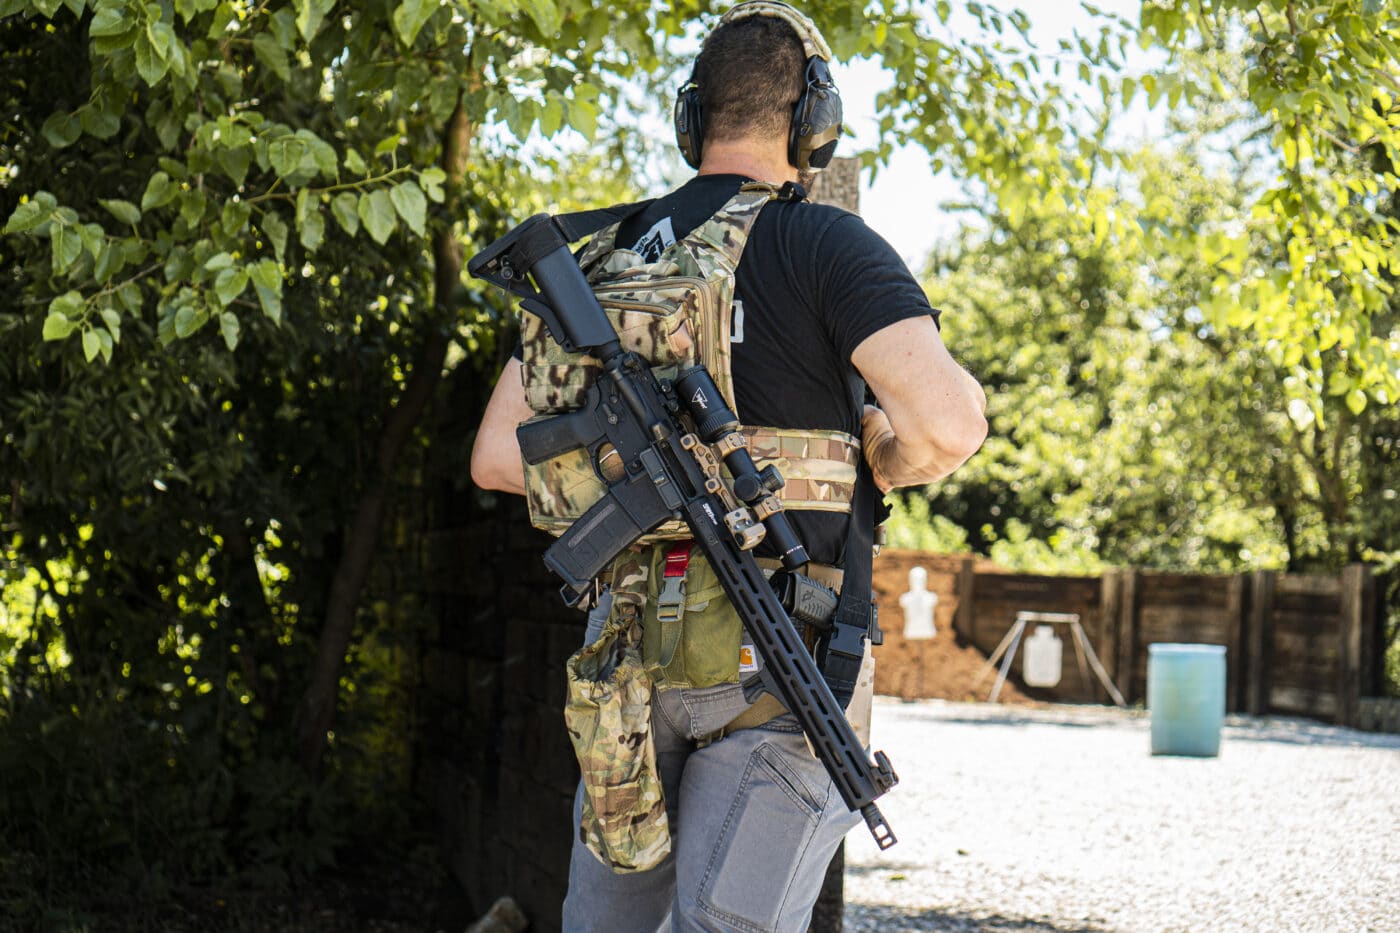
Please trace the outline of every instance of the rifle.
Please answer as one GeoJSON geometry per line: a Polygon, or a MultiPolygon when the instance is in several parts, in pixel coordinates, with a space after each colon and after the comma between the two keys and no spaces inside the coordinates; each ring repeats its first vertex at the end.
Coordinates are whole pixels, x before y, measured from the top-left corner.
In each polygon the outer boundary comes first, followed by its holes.
{"type": "Polygon", "coordinates": [[[607,492],[545,551],[545,564],[564,581],[560,594],[568,605],[578,604],[593,581],[624,549],[669,519],[682,518],[715,572],[761,655],[783,703],[794,716],[851,812],[860,812],[881,850],[897,841],[874,801],[899,781],[884,753],[876,751],[872,762],[751,551],[766,538],[776,543],[785,569],[795,571],[809,560],[773,493],[783,486],[782,477],[772,465],[759,472],[737,430],[739,423],[702,365],[685,370],[673,381],[658,380],[643,357],[625,350],[569,249],[568,228],[549,214],[536,214],[476,255],[468,264],[469,272],[523,298],[522,308],[541,317],[555,340],[568,352],[588,352],[602,361],[602,369],[579,410],[520,425],[517,435],[525,462],[535,464],[582,446],[587,449],[607,492]],[[723,481],[720,458],[733,474],[732,491],[723,481]],[[608,470],[598,468],[605,456],[608,470]]]}

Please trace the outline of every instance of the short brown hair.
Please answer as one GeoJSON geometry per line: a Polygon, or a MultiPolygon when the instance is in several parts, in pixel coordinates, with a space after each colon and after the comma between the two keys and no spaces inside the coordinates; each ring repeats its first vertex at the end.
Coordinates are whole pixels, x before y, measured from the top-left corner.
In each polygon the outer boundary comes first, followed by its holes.
{"type": "Polygon", "coordinates": [[[754,16],[722,24],[708,36],[694,65],[694,81],[699,87],[705,140],[724,140],[769,135],[786,139],[796,104],[804,88],[806,55],[800,38],[789,24],[773,16],[754,16]]]}

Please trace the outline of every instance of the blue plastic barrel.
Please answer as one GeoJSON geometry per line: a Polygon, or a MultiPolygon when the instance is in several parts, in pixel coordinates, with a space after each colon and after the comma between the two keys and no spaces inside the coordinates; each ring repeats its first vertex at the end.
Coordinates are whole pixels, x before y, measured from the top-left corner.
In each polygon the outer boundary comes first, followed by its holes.
{"type": "Polygon", "coordinates": [[[1214,757],[1219,753],[1221,731],[1225,710],[1226,670],[1226,647],[1215,645],[1159,643],[1148,646],[1147,701],[1151,719],[1151,754],[1214,757]]]}

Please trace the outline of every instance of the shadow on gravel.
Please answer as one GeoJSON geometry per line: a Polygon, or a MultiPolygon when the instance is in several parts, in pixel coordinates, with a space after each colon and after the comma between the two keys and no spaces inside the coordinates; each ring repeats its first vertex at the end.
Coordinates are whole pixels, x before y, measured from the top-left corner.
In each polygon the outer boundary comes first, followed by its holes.
{"type": "Polygon", "coordinates": [[[1309,721],[1272,717],[1260,719],[1230,717],[1227,721],[1223,733],[1224,742],[1241,741],[1329,747],[1371,747],[1400,749],[1400,735],[1364,732],[1325,725],[1309,721]]]}
{"type": "Polygon", "coordinates": [[[1106,928],[1076,924],[1062,925],[1053,921],[1001,916],[997,914],[981,916],[955,911],[907,909],[892,906],[848,905],[845,914],[845,928],[848,933],[907,933],[930,931],[938,933],[1105,933],[1106,928]]]}
{"type": "Polygon", "coordinates": [[[939,716],[935,722],[959,725],[978,725],[1018,727],[1030,725],[1090,729],[1106,723],[1095,721],[1076,721],[1041,718],[1031,715],[1012,713],[963,717],[939,716]]]}

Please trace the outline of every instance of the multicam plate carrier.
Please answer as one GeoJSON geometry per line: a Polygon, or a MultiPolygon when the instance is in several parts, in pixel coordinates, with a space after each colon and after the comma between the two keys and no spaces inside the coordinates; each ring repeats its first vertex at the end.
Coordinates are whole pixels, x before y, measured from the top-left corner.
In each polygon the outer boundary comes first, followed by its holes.
{"type": "MultiPolygon", "coordinates": [[[[764,206],[780,195],[777,187],[750,182],[705,223],[667,249],[656,262],[648,263],[635,251],[615,248],[618,223],[599,232],[580,254],[579,263],[624,346],[650,361],[658,378],[667,379],[700,362],[709,370],[730,408],[742,416],[734,401],[730,343],[735,272],[753,223],[764,206]]],[[[859,440],[843,432],[744,426],[750,452],[760,467],[775,464],[787,483],[777,495],[787,509],[849,512],[860,453],[859,440]]],[[[565,352],[553,339],[541,318],[527,313],[522,319],[523,380],[526,399],[538,418],[579,409],[602,364],[590,355],[565,352]]],[[[603,493],[609,463],[594,464],[589,451],[580,448],[533,466],[525,465],[526,496],[532,525],[557,536],[565,532],[603,493]]],[[[684,523],[672,520],[640,540],[639,544],[690,537],[684,523]]]]}

